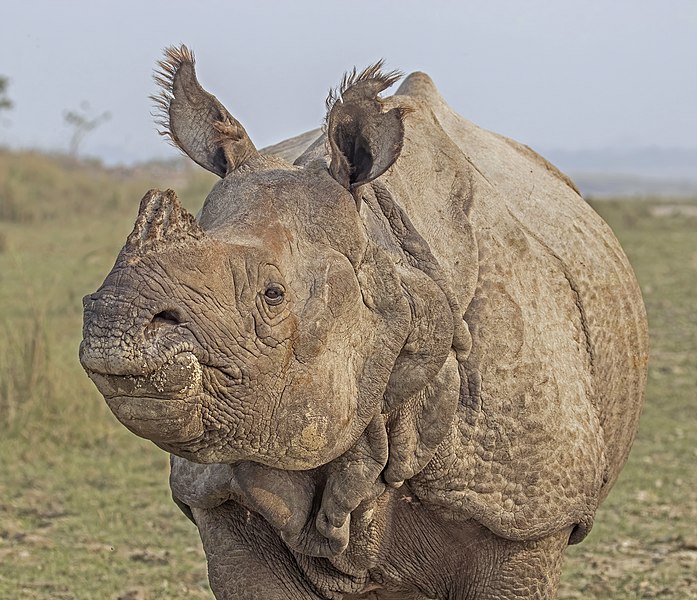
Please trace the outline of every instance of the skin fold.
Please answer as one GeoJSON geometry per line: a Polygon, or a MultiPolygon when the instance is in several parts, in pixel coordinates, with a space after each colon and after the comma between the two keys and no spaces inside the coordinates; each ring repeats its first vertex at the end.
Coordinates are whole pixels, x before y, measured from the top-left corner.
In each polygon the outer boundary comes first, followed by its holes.
{"type": "Polygon", "coordinates": [[[172,498],[200,530],[214,593],[220,599],[466,599],[555,597],[565,546],[582,541],[628,456],[642,404],[648,351],[645,311],[634,275],[616,239],[567,178],[529,148],[475,126],[450,110],[427,75],[414,72],[390,98],[378,95],[400,78],[376,65],[348,75],[329,99],[326,128],[259,153],[238,121],[195,78],[193,55],[184,47],[167,49],[158,76],[164,133],[195,162],[220,176],[196,219],[182,207],[173,191],[150,190],[143,198],[134,228],[101,287],[86,298],[80,361],[117,418],[132,431],[170,453],[172,498]]]}

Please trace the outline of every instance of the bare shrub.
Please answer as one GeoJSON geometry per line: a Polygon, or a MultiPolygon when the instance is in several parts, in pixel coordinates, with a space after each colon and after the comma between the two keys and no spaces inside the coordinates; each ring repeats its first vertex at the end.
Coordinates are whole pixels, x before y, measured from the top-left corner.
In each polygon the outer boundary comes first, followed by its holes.
{"type": "Polygon", "coordinates": [[[52,395],[50,371],[50,356],[44,312],[36,312],[28,319],[3,322],[0,337],[4,341],[0,346],[0,425],[5,429],[10,429],[20,424],[26,413],[38,403],[49,401],[52,395]]]}

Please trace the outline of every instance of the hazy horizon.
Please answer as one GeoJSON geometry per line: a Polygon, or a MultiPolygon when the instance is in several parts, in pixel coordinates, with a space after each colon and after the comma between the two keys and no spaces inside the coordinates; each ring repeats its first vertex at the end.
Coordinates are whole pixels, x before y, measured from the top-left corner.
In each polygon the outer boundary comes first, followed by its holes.
{"type": "Polygon", "coordinates": [[[603,148],[623,151],[652,147],[683,150],[697,149],[697,69],[697,2],[677,0],[671,2],[619,0],[615,2],[563,0],[558,2],[497,0],[487,3],[436,2],[426,7],[417,1],[357,1],[350,4],[302,0],[291,3],[248,3],[213,1],[195,5],[179,0],[163,3],[40,2],[6,5],[0,28],[0,76],[9,77],[8,94],[15,108],[0,113],[0,145],[66,151],[72,130],[64,123],[64,112],[88,103],[91,117],[109,110],[112,118],[86,136],[80,154],[99,157],[110,165],[177,156],[156,133],[149,95],[157,91],[150,75],[165,46],[185,42],[196,52],[199,79],[244,125],[259,148],[321,125],[326,93],[354,65],[361,67],[384,56],[389,68],[428,71],[453,109],[479,125],[514,138],[544,152],[561,153],[603,148]]]}

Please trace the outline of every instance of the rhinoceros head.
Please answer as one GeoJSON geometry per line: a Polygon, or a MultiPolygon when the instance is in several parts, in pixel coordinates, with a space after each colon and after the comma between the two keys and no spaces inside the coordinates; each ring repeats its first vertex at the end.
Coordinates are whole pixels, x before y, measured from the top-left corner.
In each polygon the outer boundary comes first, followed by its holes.
{"type": "MultiPolygon", "coordinates": [[[[452,316],[439,289],[432,300],[413,300],[398,263],[369,237],[357,205],[358,188],[383,174],[399,156],[404,131],[401,108],[386,109],[377,94],[396,80],[395,74],[382,74],[376,67],[348,78],[330,110],[327,124],[328,160],[314,160],[301,167],[260,155],[240,124],[197,82],[191,53],[184,47],[168,50],[160,75],[166,131],[174,143],[196,162],[222,177],[207,198],[198,221],[183,209],[173,191],[150,191],[142,200],[135,227],[102,286],[84,299],[84,339],[79,350],[82,364],[119,420],[135,433],[180,456],[201,463],[228,463],[244,459],[283,469],[310,469],[331,461],[355,445],[386,402],[418,390],[439,370],[449,351],[453,324],[417,325],[439,339],[437,351],[428,352],[432,364],[404,362],[417,338],[414,305],[422,316],[431,310],[452,316]]],[[[434,286],[425,276],[415,287],[434,286]]]]}

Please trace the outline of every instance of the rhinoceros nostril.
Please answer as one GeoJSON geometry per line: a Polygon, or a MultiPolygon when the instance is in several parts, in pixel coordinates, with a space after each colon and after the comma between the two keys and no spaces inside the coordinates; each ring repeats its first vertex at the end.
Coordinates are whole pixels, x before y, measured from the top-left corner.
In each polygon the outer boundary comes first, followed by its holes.
{"type": "Polygon", "coordinates": [[[162,335],[164,332],[184,323],[185,319],[179,310],[173,309],[166,309],[155,314],[145,328],[145,335],[149,338],[156,335],[162,335]]]}
{"type": "Polygon", "coordinates": [[[182,320],[177,312],[173,310],[167,310],[157,313],[152,319],[151,324],[156,325],[171,325],[175,326],[181,324],[182,320]]]}

